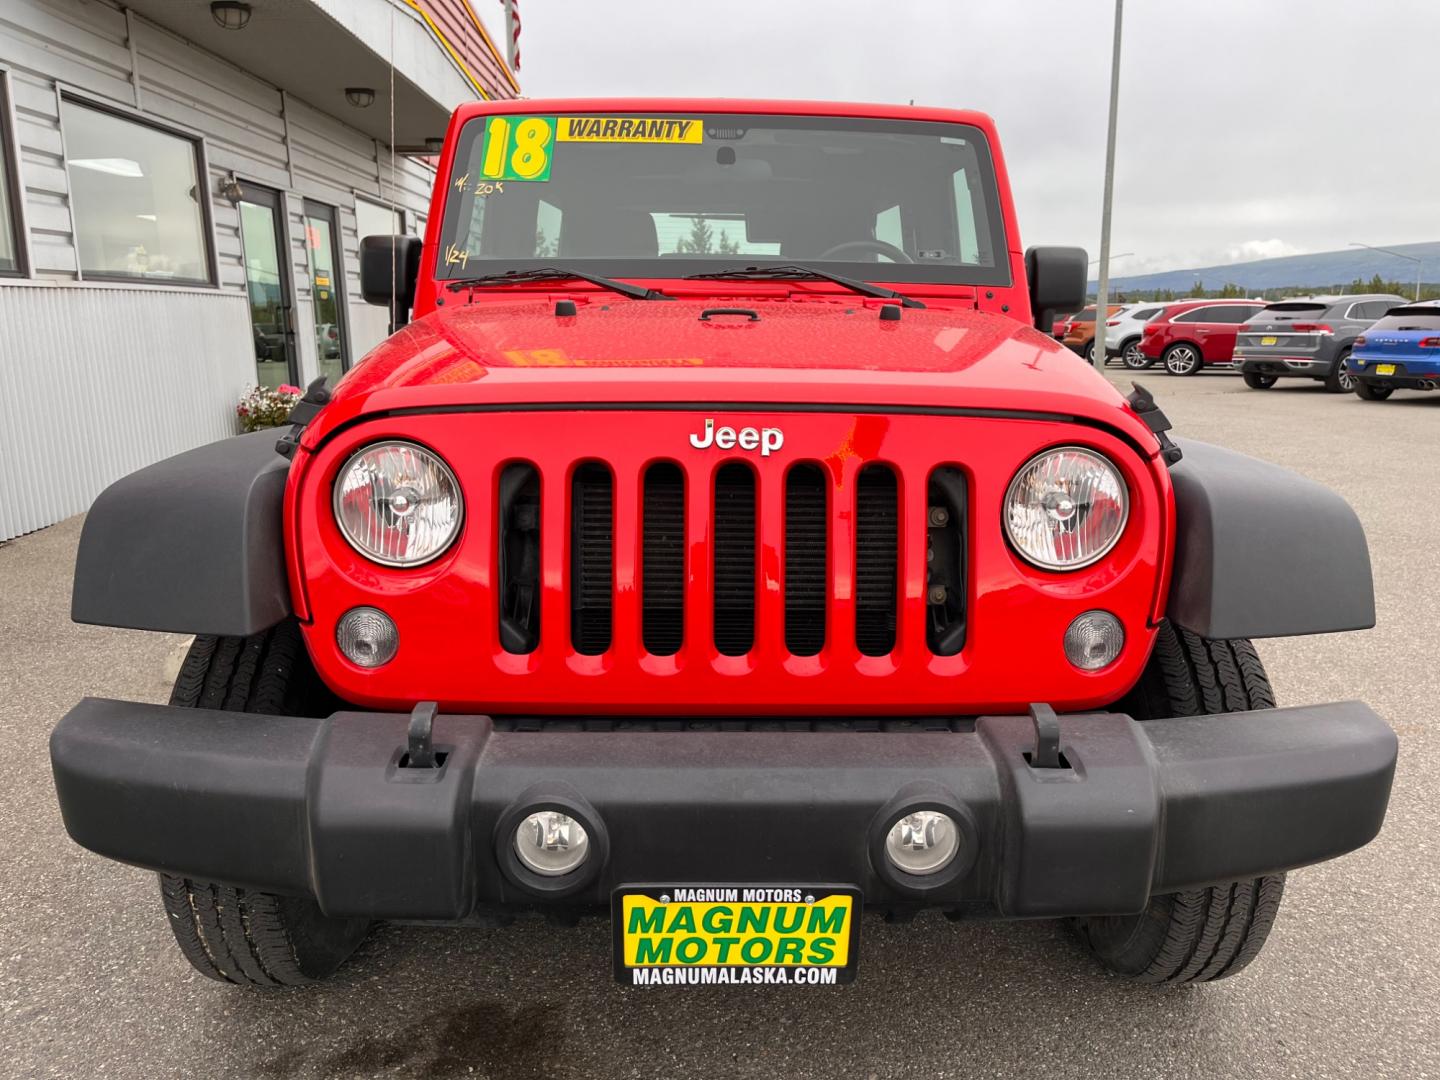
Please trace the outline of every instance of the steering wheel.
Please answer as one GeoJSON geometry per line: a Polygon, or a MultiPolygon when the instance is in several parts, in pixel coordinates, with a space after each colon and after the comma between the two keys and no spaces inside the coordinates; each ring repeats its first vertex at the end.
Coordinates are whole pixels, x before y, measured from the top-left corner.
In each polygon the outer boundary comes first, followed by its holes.
{"type": "Polygon", "coordinates": [[[840,253],[849,251],[866,252],[884,255],[897,263],[914,263],[913,259],[900,248],[887,242],[874,239],[861,239],[841,243],[830,248],[817,257],[821,260],[832,259],[840,253]]]}

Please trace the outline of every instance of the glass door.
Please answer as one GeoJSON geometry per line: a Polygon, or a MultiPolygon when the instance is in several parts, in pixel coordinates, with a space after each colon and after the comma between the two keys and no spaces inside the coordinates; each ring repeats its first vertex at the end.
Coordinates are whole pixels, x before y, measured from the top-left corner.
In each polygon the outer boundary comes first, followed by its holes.
{"type": "Polygon", "coordinates": [[[338,246],[338,231],[335,208],[305,199],[304,206],[306,243],[310,273],[317,353],[320,374],[327,376],[332,388],[349,365],[348,337],[342,290],[343,264],[338,246]]]}
{"type": "Polygon", "coordinates": [[[242,185],[242,195],[237,205],[254,341],[258,384],[272,388],[287,384],[295,385],[299,382],[293,325],[290,275],[282,254],[288,250],[281,197],[277,191],[247,183],[242,185]]]}

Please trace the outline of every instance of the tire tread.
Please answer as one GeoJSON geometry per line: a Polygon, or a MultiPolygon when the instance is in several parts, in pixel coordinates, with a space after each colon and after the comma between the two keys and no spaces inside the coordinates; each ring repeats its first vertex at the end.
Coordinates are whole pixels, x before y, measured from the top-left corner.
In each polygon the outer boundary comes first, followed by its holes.
{"type": "MultiPolygon", "coordinates": [[[[1151,898],[1149,909],[1137,916],[1076,919],[1081,939],[1109,970],[1139,982],[1162,985],[1208,982],[1235,974],[1255,959],[1269,934],[1283,895],[1284,873],[1151,898]]],[[[1251,642],[1245,639],[1209,640],[1166,622],[1159,627],[1152,657],[1137,687],[1124,703],[1138,719],[1195,716],[1275,707],[1274,693],[1262,663],[1251,642]]]]}
{"type": "MultiPolygon", "coordinates": [[[[325,917],[313,900],[292,898],[161,873],[160,882],[163,907],[180,951],[201,974],[218,981],[256,988],[275,989],[309,984],[333,972],[359,944],[369,926],[365,920],[325,917]]],[[[298,628],[288,620],[264,632],[246,638],[197,636],[184,659],[169,701],[176,706],[279,715],[291,706],[302,709],[299,687],[309,670],[298,628]]]]}

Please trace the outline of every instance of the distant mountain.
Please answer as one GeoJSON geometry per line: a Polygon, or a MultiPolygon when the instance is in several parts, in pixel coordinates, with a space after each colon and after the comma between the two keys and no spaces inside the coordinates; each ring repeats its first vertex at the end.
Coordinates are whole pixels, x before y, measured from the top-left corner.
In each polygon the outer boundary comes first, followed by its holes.
{"type": "MultiPolygon", "coordinates": [[[[1183,295],[1193,288],[1197,278],[1206,290],[1217,290],[1229,282],[1251,291],[1295,286],[1321,289],[1347,284],[1357,279],[1368,280],[1377,273],[1387,280],[1414,281],[1417,267],[1408,261],[1367,249],[1357,248],[1131,276],[1111,277],[1110,287],[1117,292],[1171,289],[1176,295],[1183,295]]],[[[1440,241],[1391,246],[1393,250],[1424,260],[1422,279],[1428,282],[1440,281],[1440,241]]],[[[1089,284],[1092,292],[1098,287],[1093,279],[1089,284]]]]}

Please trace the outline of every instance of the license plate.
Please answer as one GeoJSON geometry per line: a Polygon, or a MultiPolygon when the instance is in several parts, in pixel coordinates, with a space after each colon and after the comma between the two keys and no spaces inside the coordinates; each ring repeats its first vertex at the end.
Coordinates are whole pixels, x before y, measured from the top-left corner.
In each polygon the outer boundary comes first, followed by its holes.
{"type": "Polygon", "coordinates": [[[793,986],[821,986],[852,982],[858,964],[860,890],[849,886],[704,885],[678,884],[622,886],[613,893],[614,967],[617,980],[626,985],[718,985],[770,983],[793,986]]]}
{"type": "Polygon", "coordinates": [[[1397,367],[1393,364],[1377,364],[1373,370],[1376,375],[1394,375],[1397,367]]]}
{"type": "Polygon", "coordinates": [[[1265,336],[1261,338],[1260,344],[1263,346],[1274,346],[1278,344],[1278,338],[1274,336],[1265,336]]]}

